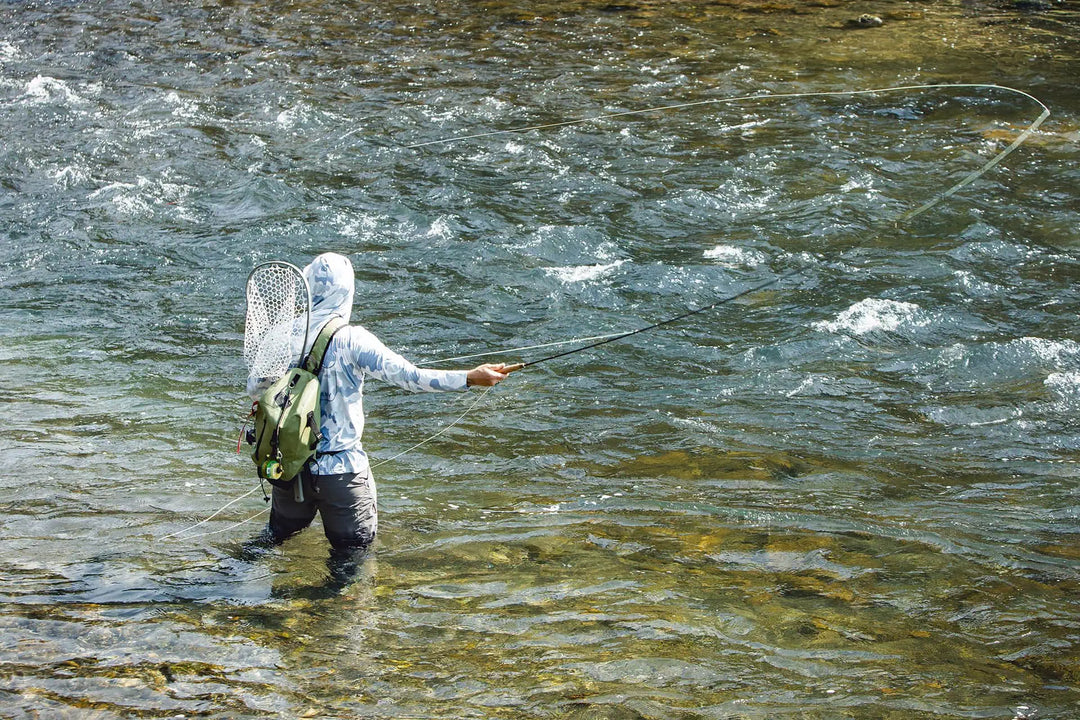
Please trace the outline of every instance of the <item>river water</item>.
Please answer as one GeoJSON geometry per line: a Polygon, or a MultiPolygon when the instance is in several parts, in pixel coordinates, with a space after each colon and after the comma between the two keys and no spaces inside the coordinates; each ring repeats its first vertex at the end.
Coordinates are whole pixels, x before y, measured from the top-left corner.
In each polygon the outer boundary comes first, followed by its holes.
{"type": "Polygon", "coordinates": [[[417,2],[43,2],[0,3],[0,382],[4,404],[0,558],[0,716],[7,718],[866,718],[1080,718],[1079,336],[1080,214],[1080,10],[1075,2],[983,5],[955,2],[417,2]],[[335,574],[318,527],[263,555],[244,548],[266,519],[250,460],[234,447],[244,415],[243,290],[248,270],[263,260],[305,261],[329,249],[349,255],[358,273],[355,318],[418,363],[486,352],[494,360],[534,360],[576,345],[517,349],[634,329],[777,279],[773,285],[675,324],[529,368],[488,393],[418,396],[369,384],[367,446],[378,469],[381,532],[374,553],[346,580],[335,574]],[[1052,116],[996,168],[915,218],[896,220],[985,165],[1040,115],[1036,103],[1011,91],[967,87],[721,102],[414,147],[418,143],[655,107],[767,94],[820,93],[936,83],[996,83],[1027,91],[1048,105],[1052,116]]]}

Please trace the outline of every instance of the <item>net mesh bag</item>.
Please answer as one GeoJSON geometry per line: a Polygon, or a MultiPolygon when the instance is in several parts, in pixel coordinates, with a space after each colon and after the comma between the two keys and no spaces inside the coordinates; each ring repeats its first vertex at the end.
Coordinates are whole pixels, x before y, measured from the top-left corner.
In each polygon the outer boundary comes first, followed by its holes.
{"type": "Polygon", "coordinates": [[[310,303],[309,290],[301,271],[293,265],[275,262],[257,266],[248,277],[246,292],[247,308],[245,320],[244,359],[251,377],[275,379],[287,372],[294,356],[306,343],[310,303]]]}

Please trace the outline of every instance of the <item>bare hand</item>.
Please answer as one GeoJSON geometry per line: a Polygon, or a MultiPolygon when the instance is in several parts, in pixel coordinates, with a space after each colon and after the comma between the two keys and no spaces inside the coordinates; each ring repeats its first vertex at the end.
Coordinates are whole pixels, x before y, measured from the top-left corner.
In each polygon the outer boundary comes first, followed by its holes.
{"type": "Polygon", "coordinates": [[[524,363],[511,364],[500,363],[496,364],[484,364],[468,371],[467,378],[467,386],[493,386],[505,379],[510,373],[523,368],[524,363]]]}

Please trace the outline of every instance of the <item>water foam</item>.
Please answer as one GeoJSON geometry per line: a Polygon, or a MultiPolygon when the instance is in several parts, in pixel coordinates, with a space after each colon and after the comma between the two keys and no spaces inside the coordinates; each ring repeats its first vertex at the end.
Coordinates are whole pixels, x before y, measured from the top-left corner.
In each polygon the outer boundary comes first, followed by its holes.
{"type": "Polygon", "coordinates": [[[585,265],[555,268],[547,268],[543,271],[548,275],[568,284],[593,280],[609,274],[623,264],[626,260],[618,260],[608,264],[585,265]]]}
{"type": "Polygon", "coordinates": [[[875,332],[896,332],[902,329],[925,327],[931,324],[932,320],[917,304],[901,301],[873,298],[867,298],[853,305],[838,315],[835,320],[817,322],[812,326],[816,329],[836,333],[848,332],[857,335],[864,335],[875,332]]]}
{"type": "Polygon", "coordinates": [[[454,232],[450,225],[449,221],[444,215],[434,220],[424,235],[428,238],[443,240],[451,240],[454,236],[454,232]]]}
{"type": "Polygon", "coordinates": [[[719,264],[730,268],[745,267],[755,267],[764,263],[767,259],[765,254],[759,251],[727,245],[718,245],[713,248],[705,251],[703,255],[707,259],[715,260],[719,264]]]}
{"type": "MultiPolygon", "coordinates": [[[[193,190],[193,186],[168,181],[171,173],[166,172],[162,178],[152,179],[142,176],[137,177],[134,182],[112,182],[91,192],[88,197],[94,200],[104,198],[109,202],[118,215],[125,217],[149,217],[164,205],[176,206],[193,190]]],[[[194,218],[181,210],[181,217],[190,220],[194,218]]]]}
{"type": "Polygon", "coordinates": [[[1049,365],[1059,366],[1076,362],[1077,358],[1080,353],[1080,344],[1069,340],[1051,340],[1035,337],[1025,337],[1010,342],[1009,347],[1018,351],[1021,356],[1032,356],[1038,360],[1049,365]]]}
{"type": "Polygon", "coordinates": [[[80,105],[85,104],[85,100],[81,97],[63,80],[46,76],[38,75],[25,86],[24,94],[32,104],[47,104],[58,103],[70,105],[80,105]]]}
{"type": "Polygon", "coordinates": [[[11,43],[7,42],[0,42],[0,62],[12,62],[23,58],[25,56],[18,47],[11,43]]]}
{"type": "Polygon", "coordinates": [[[55,182],[57,187],[67,190],[90,181],[92,177],[91,169],[87,166],[82,164],[74,164],[55,169],[49,173],[55,182]]]}
{"type": "Polygon", "coordinates": [[[164,98],[166,104],[173,108],[172,113],[174,117],[185,119],[197,119],[199,116],[199,104],[195,99],[187,97],[183,97],[175,91],[170,91],[164,98]]]}

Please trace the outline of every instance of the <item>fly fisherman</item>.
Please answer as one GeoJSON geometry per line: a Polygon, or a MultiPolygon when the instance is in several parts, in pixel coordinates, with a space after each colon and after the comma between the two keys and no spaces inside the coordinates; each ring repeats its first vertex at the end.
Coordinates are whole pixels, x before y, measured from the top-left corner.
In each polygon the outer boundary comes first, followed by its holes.
{"type": "MultiPolygon", "coordinates": [[[[363,385],[368,375],[414,392],[463,391],[470,386],[493,386],[522,366],[488,363],[469,370],[448,371],[418,368],[386,346],[368,330],[358,325],[347,325],[335,333],[326,350],[320,374],[321,436],[316,455],[294,482],[302,482],[303,500],[297,501],[292,490],[274,484],[270,517],[266,533],[269,540],[277,544],[308,526],[319,511],[326,536],[337,554],[361,550],[373,543],[377,529],[376,487],[361,439],[364,426],[363,385]]],[[[302,270],[310,288],[312,305],[307,348],[294,354],[293,365],[308,353],[321,327],[334,316],[350,320],[354,295],[354,273],[350,260],[341,254],[327,253],[318,256],[302,270]]],[[[265,388],[263,379],[248,377],[247,390],[255,400],[265,388]]]]}

